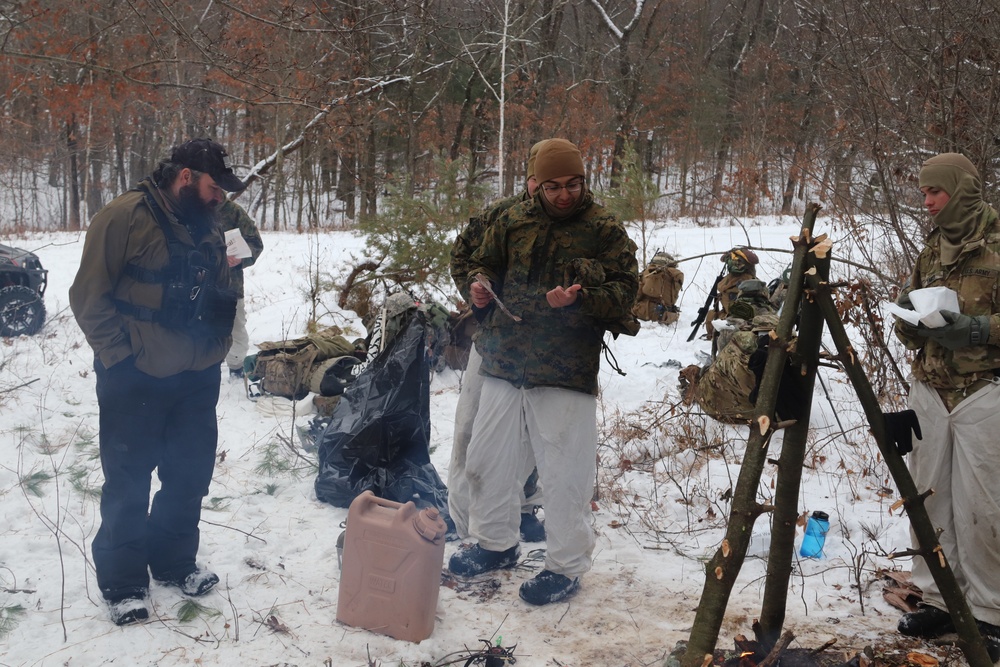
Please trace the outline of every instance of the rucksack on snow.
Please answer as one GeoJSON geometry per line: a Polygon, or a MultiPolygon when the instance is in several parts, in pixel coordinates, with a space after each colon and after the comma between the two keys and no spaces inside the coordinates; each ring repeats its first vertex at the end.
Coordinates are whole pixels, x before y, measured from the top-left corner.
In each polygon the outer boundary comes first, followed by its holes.
{"type": "Polygon", "coordinates": [[[331,327],[300,338],[258,344],[259,352],[246,358],[244,366],[248,382],[259,383],[259,390],[298,401],[310,392],[323,388],[339,394],[348,380],[347,376],[360,361],[355,355],[356,345],[343,337],[338,327],[331,327]],[[336,378],[342,382],[330,382],[336,378]],[[327,375],[337,375],[329,379],[327,375]]]}

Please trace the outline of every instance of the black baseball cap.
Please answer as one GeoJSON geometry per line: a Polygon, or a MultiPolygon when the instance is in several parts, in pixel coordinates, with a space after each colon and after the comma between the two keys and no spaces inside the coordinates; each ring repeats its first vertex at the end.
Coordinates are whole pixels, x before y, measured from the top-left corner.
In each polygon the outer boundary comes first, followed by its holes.
{"type": "Polygon", "coordinates": [[[210,175],[221,188],[229,192],[240,192],[246,188],[246,184],[236,176],[226,160],[228,154],[222,146],[218,143],[206,138],[199,138],[188,141],[173,148],[170,159],[174,163],[210,175]]]}

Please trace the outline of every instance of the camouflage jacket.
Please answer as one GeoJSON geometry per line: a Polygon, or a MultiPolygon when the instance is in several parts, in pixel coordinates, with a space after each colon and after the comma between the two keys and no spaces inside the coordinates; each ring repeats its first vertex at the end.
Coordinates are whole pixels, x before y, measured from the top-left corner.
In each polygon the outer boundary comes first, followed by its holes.
{"type": "Polygon", "coordinates": [[[526,190],[520,194],[499,200],[489,205],[476,216],[471,218],[468,223],[455,240],[451,253],[451,259],[450,268],[452,277],[462,297],[466,302],[470,302],[469,285],[468,279],[471,257],[481,243],[487,229],[494,224],[503,213],[513,206],[530,199],[526,190]]]}
{"type": "Polygon", "coordinates": [[[241,263],[231,268],[231,284],[242,299],[244,295],[244,280],[243,269],[252,266],[263,251],[263,243],[258,230],[254,222],[244,209],[234,202],[226,200],[219,208],[216,214],[216,219],[223,233],[233,229],[238,229],[250,248],[252,255],[248,258],[243,258],[241,263]]]}
{"type": "Polygon", "coordinates": [[[938,389],[963,391],[980,380],[993,378],[995,371],[1000,372],[1000,269],[1000,219],[991,207],[981,221],[977,238],[966,245],[956,263],[948,267],[942,267],[938,242],[940,230],[936,228],[928,235],[925,246],[918,258],[908,285],[902,295],[914,289],[945,286],[957,291],[962,314],[975,316],[990,315],[990,335],[988,344],[949,350],[936,342],[919,335],[916,329],[897,320],[895,329],[897,337],[902,340],[908,349],[918,351],[911,364],[914,378],[938,389]]]}
{"type": "Polygon", "coordinates": [[[495,291],[510,311],[523,319],[517,323],[491,303],[483,320],[476,345],[483,358],[482,373],[525,388],[541,386],[559,387],[596,395],[601,348],[607,324],[628,316],[639,284],[635,246],[622,225],[587,193],[585,207],[567,220],[553,221],[535,198],[511,207],[487,230],[482,243],[471,259],[468,282],[480,271],[490,278],[495,291]],[[564,308],[550,308],[545,293],[562,284],[568,275],[573,276],[584,286],[576,303],[564,308]]]}

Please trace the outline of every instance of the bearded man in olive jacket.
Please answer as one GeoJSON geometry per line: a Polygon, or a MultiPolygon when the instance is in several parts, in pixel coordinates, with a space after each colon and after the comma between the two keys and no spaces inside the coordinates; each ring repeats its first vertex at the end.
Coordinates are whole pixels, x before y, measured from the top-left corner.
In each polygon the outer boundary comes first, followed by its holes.
{"type": "Polygon", "coordinates": [[[483,391],[468,451],[467,468],[472,494],[469,532],[479,543],[455,553],[448,564],[451,572],[465,577],[517,564],[520,515],[518,473],[531,448],[546,496],[547,546],[544,571],[520,586],[520,598],[537,605],[560,601],[578,591],[579,577],[590,569],[595,540],[590,518],[596,459],[596,399],[601,350],[605,331],[628,316],[638,287],[636,247],[621,224],[595,201],[586,186],[584,165],[578,147],[563,139],[551,139],[539,148],[534,171],[541,186],[532,199],[509,209],[486,231],[482,244],[472,257],[469,278],[471,300],[482,322],[476,346],[482,357],[483,391]],[[490,290],[478,281],[479,273],[489,281],[490,290]]]}
{"type": "Polygon", "coordinates": [[[104,479],[101,501],[101,524],[91,548],[99,587],[116,625],[135,623],[149,618],[147,599],[150,576],[189,595],[205,594],[218,582],[218,576],[197,564],[201,502],[208,492],[215,461],[217,440],[216,406],[220,389],[220,365],[230,345],[236,298],[231,290],[224,238],[213,216],[224,197],[223,191],[237,191],[245,187],[226,164],[223,146],[206,139],[196,139],[175,147],[169,159],[160,162],[152,176],[106,205],[90,222],[79,270],[69,293],[71,308],[93,351],[100,424],[99,443],[104,479]],[[155,467],[161,484],[150,505],[151,474],[155,467]]]}

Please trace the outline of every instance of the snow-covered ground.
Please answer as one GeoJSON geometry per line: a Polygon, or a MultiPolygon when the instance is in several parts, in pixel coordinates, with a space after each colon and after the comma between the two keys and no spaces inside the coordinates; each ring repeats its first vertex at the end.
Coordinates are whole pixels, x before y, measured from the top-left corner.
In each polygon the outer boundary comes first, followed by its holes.
{"type": "MultiPolygon", "coordinates": [[[[339,576],[335,543],[348,511],[316,501],[313,469],[281,443],[298,444],[289,403],[247,400],[242,383],[224,378],[219,408],[220,454],[203,518],[200,559],[221,575],[222,583],[200,603],[207,609],[191,621],[177,620],[183,598],[174,590],[152,585],[153,620],[135,627],[114,627],[97,591],[89,551],[97,526],[101,475],[97,449],[98,417],[91,352],[69,309],[67,293],[78,265],[84,236],[64,233],[0,238],[1,242],[35,250],[50,273],[47,323],[39,335],[0,342],[0,611],[0,665],[287,665],[343,667],[450,664],[491,636],[515,648],[518,666],[654,666],[689,633],[704,582],[704,560],[718,548],[729,506],[724,496],[736,479],[747,430],[696,418],[671,418],[664,407],[678,402],[677,371],[708,353],[707,341],[686,342],[691,322],[721,265],[717,256],[735,244],[789,249],[796,220],[746,221],[746,227],[655,226],[647,257],[661,247],[680,257],[713,254],[680,264],[686,275],[681,322],[671,327],[646,324],[636,338],[607,339],[625,378],[604,367],[598,419],[602,432],[600,494],[592,520],[598,539],[593,570],[583,578],[581,591],[567,602],[534,609],[518,599],[517,588],[540,564],[524,548],[525,567],[497,574],[498,589],[486,584],[441,588],[433,636],[417,645],[339,624],[336,620],[339,576]]],[[[844,378],[822,368],[829,397],[817,387],[811,442],[799,510],[829,512],[832,525],[824,559],[796,562],[786,626],[798,635],[798,645],[814,647],[835,636],[842,647],[860,647],[894,630],[898,612],[883,601],[874,568],[889,565],[878,553],[909,546],[906,517],[889,510],[895,495],[844,378]]],[[[250,337],[256,342],[301,336],[312,308],[307,296],[311,265],[330,272],[364,253],[363,239],[346,232],[316,236],[264,232],[265,253],[246,274],[250,337]]],[[[720,635],[720,647],[749,628],[759,611],[768,541],[765,517],[759,523],[720,635]]],[[[432,460],[446,481],[460,373],[445,369],[431,384],[432,460]]],[[[356,315],[336,308],[336,293],[326,293],[320,306],[321,321],[365,333],[356,315]]],[[[761,278],[772,279],[789,263],[789,255],[762,253],[761,278]]],[[[761,482],[761,498],[770,498],[775,470],[769,467],[761,482]]],[[[821,217],[816,231],[830,231],[821,217]]],[[[459,546],[449,542],[445,559],[459,546]]],[[[312,417],[299,411],[299,425],[312,417]]]]}

